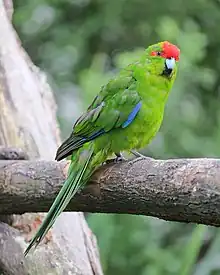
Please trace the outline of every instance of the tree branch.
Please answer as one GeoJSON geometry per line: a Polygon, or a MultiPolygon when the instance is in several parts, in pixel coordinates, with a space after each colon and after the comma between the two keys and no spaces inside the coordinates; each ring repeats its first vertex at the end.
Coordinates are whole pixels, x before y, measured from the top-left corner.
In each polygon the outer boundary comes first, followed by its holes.
{"type": "MultiPolygon", "coordinates": [[[[143,159],[139,158],[131,161],[113,165],[106,165],[97,170],[84,190],[79,193],[68,206],[67,210],[90,212],[115,213],[124,213],[148,215],[168,220],[184,222],[192,222],[218,226],[220,225],[220,217],[219,213],[220,209],[220,160],[212,159],[181,159],[165,160],[143,159]]],[[[0,161],[0,213],[8,214],[30,212],[41,212],[48,211],[48,209],[65,179],[67,162],[39,161],[0,161]]]]}

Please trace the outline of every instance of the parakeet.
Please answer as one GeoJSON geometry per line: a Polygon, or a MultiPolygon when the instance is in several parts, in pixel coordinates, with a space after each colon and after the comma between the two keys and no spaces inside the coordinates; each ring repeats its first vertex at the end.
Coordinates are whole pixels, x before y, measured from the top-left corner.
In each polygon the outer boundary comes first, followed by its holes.
{"type": "Polygon", "coordinates": [[[59,161],[71,155],[71,163],[68,172],[68,176],[45,218],[36,234],[31,241],[24,253],[26,256],[33,245],[37,246],[47,233],[61,213],[66,207],[77,191],[83,187],[97,167],[103,163],[110,155],[115,154],[119,159],[122,151],[128,151],[140,149],[148,145],[159,129],[163,119],[164,109],[168,96],[176,78],[177,66],[179,59],[180,51],[178,47],[166,41],[149,46],[138,60],[122,69],[116,77],[103,86],[100,91],[86,111],[75,123],[71,134],[58,149],[55,160],[59,161]]]}

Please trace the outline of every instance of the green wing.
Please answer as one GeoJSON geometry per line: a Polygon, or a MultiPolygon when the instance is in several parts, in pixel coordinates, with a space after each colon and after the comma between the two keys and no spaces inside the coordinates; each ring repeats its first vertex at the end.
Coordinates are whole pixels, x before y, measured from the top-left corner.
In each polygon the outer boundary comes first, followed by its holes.
{"type": "Polygon", "coordinates": [[[73,128],[73,131],[69,138],[57,149],[56,160],[60,160],[66,157],[79,148],[85,143],[90,141],[101,135],[119,127],[128,126],[139,110],[138,108],[134,109],[136,105],[142,101],[137,91],[137,84],[132,75],[132,71],[123,71],[118,78],[110,80],[108,84],[102,87],[101,91],[95,98],[91,105],[88,107],[87,112],[82,115],[76,122],[73,128]]]}

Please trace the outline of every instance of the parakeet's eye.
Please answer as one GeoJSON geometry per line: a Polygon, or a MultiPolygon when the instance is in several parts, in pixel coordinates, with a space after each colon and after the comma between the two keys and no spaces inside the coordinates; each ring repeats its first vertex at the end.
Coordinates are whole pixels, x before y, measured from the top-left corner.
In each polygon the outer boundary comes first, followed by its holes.
{"type": "Polygon", "coordinates": [[[151,54],[151,56],[162,56],[162,52],[160,51],[153,51],[151,54]]]}

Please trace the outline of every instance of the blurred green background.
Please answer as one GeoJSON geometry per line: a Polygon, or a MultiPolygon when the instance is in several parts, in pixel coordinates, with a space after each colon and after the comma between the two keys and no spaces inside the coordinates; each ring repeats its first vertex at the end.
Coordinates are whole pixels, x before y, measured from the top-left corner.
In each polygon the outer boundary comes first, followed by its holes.
{"type": "MultiPolygon", "coordinates": [[[[191,157],[218,157],[220,153],[220,110],[219,106],[220,96],[220,36],[219,32],[220,20],[220,0],[171,0],[167,1],[137,0],[15,0],[14,24],[21,38],[23,45],[36,65],[46,72],[55,94],[58,105],[58,117],[60,124],[63,138],[68,136],[75,120],[78,116],[88,105],[101,86],[123,66],[133,60],[138,55],[139,51],[150,44],[163,40],[169,40],[181,47],[181,59],[178,77],[168,103],[162,128],[157,136],[144,153],[156,158],[191,157]]],[[[166,275],[171,274],[215,275],[220,274],[220,234],[216,228],[169,222],[147,217],[126,215],[106,215],[94,214],[88,216],[88,222],[98,238],[103,268],[106,275],[166,275]]]]}

